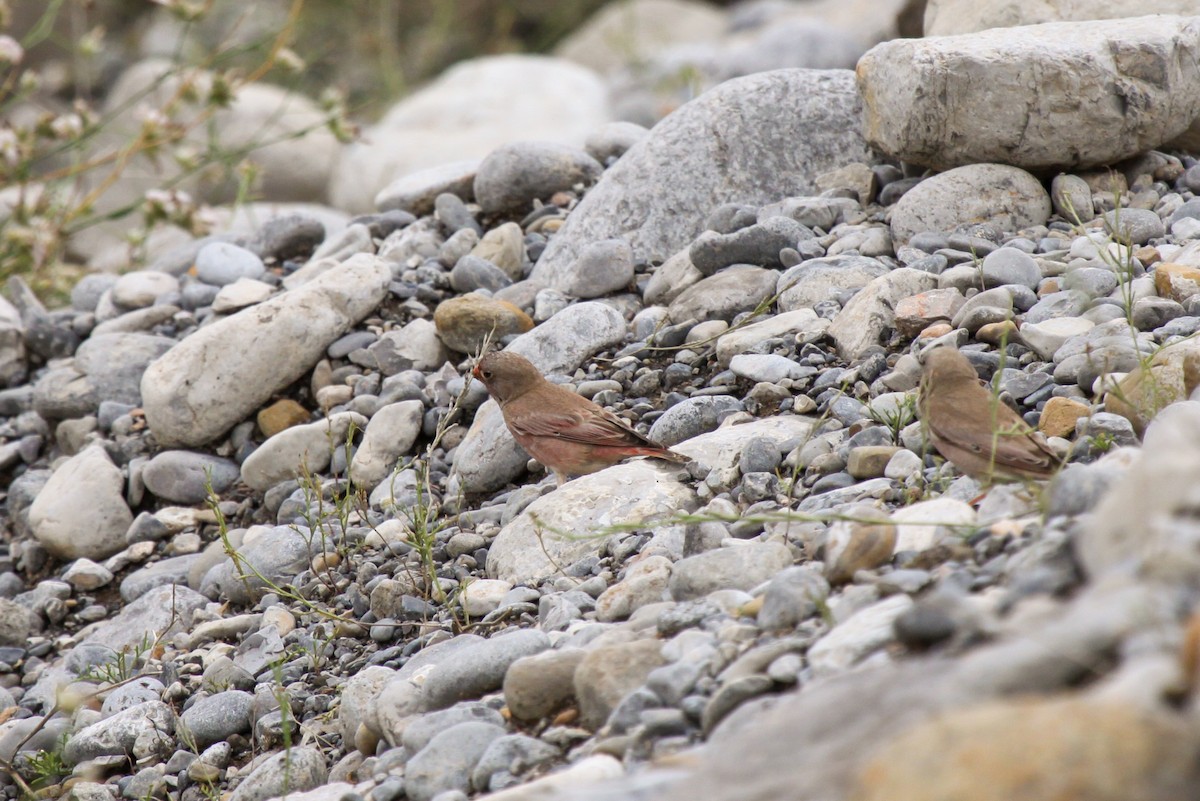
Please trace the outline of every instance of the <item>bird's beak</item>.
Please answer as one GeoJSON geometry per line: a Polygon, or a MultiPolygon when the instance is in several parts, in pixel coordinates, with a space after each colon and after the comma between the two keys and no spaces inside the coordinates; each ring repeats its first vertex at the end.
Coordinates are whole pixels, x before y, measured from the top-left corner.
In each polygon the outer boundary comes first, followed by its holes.
{"type": "Polygon", "coordinates": [[[479,364],[476,364],[472,369],[471,373],[473,377],[477,379],[482,380],[480,368],[479,364]]]}

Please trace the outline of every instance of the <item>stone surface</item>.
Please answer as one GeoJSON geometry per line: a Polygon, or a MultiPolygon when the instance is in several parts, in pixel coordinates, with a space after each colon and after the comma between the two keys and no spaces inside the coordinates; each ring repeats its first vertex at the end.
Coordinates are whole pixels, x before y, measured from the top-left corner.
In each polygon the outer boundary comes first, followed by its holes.
{"type": "Polygon", "coordinates": [[[473,354],[478,352],[489,336],[494,342],[507,336],[524,333],[533,328],[534,324],[527,314],[510,302],[492,299],[476,294],[468,294],[460,297],[451,298],[438,305],[434,317],[438,335],[448,348],[460,353],[473,354]]]}
{"type": "Polygon", "coordinates": [[[392,275],[385,262],[370,256],[355,256],[335,269],[296,289],[284,293],[196,331],[152,364],[144,373],[141,384],[146,418],[160,445],[196,446],[204,444],[226,432],[278,391],[309,371],[330,344],[372,311],[383,298],[392,275]]]}
{"type": "Polygon", "coordinates": [[[56,470],[34,500],[29,510],[29,522],[35,538],[54,556],[66,560],[81,558],[103,559],[125,548],[124,534],[134,519],[124,499],[124,477],[101,446],[91,446],[69,460],[56,470]]]}
{"type": "Polygon", "coordinates": [[[915,234],[923,232],[950,232],[960,225],[985,222],[993,224],[1004,230],[1015,230],[1046,223],[1051,211],[1050,197],[1040,182],[1026,171],[1008,165],[979,163],[955,168],[923,181],[903,196],[893,208],[891,226],[893,239],[900,244],[907,243],[915,234]]]}
{"type": "Polygon", "coordinates": [[[554,575],[561,569],[599,550],[605,541],[605,527],[666,518],[679,511],[695,508],[694,496],[686,486],[672,477],[672,468],[653,461],[643,460],[619,465],[571,481],[556,491],[535,501],[518,517],[501,530],[489,548],[487,566],[489,576],[518,584],[554,575]]]}
{"type": "Polygon", "coordinates": [[[1184,132],[1200,114],[1200,72],[1195,55],[1200,51],[1200,20],[1167,16],[1149,16],[1123,20],[1052,23],[1022,27],[1018,36],[1008,27],[944,38],[900,39],[877,46],[859,61],[857,72],[864,101],[864,130],[868,142],[894,157],[938,169],[998,161],[1027,169],[1106,165],[1161,145],[1184,132]],[[1091,136],[1093,130],[1107,130],[1105,138],[1091,136]]]}
{"type": "Polygon", "coordinates": [[[460,62],[423,88],[406,97],[387,111],[379,122],[364,132],[363,141],[344,150],[331,179],[329,191],[333,206],[352,212],[370,212],[374,199],[387,184],[415,172],[463,160],[482,159],[500,145],[519,140],[541,140],[580,146],[592,130],[609,119],[607,90],[595,72],[565,60],[531,55],[502,55],[460,62]],[[529,92],[531,86],[541,87],[539,91],[529,92]]]}
{"type": "Polygon", "coordinates": [[[598,239],[623,238],[631,244],[636,261],[666,260],[700,234],[703,218],[721,202],[772,202],[786,196],[812,193],[816,175],[849,161],[868,161],[869,153],[858,135],[860,110],[850,71],[778,70],[732,80],[697,98],[657,125],[645,139],[634,145],[585,197],[539,259],[533,274],[534,279],[550,284],[557,273],[575,260],[583,246],[598,239]],[[804,120],[804,130],[798,130],[796,120],[804,120]]]}

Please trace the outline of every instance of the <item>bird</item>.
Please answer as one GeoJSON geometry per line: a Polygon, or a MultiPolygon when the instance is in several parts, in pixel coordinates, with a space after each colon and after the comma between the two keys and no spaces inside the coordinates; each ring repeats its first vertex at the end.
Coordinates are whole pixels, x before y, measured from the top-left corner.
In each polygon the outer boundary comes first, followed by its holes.
{"type": "Polygon", "coordinates": [[[993,393],[984,387],[970,361],[956,349],[940,346],[926,356],[919,391],[918,410],[934,448],[963,473],[985,483],[1047,478],[1061,465],[1060,457],[1050,448],[1041,434],[1033,429],[993,393]]]}
{"type": "Polygon", "coordinates": [[[631,457],[642,456],[685,464],[689,459],[635,431],[626,421],[588,399],[546,380],[532,363],[515,352],[497,351],[482,356],[472,370],[472,375],[481,381],[500,408],[507,426],[516,441],[527,453],[554,473],[559,487],[570,477],[592,473],[631,457]]]}

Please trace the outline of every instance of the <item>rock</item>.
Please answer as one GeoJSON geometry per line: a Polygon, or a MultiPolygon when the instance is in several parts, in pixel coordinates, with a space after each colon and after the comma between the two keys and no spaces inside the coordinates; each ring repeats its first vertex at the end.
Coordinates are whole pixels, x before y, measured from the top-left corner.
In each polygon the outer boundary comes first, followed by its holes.
{"type": "Polygon", "coordinates": [[[99,401],[112,401],[137,405],[141,403],[140,382],[148,366],[172,348],[174,341],[166,337],[137,333],[119,333],[99,334],[93,333],[76,351],[75,368],[85,374],[90,385],[99,401]]]}
{"type": "Polygon", "coordinates": [[[269,438],[288,428],[308,422],[312,414],[300,404],[290,399],[282,399],[259,411],[256,417],[256,423],[265,438],[269,438]]]}
{"type": "Polygon", "coordinates": [[[913,600],[906,595],[895,595],[861,609],[833,628],[831,632],[819,640],[808,652],[808,662],[816,675],[824,675],[849,668],[865,656],[891,642],[894,637],[893,624],[896,618],[912,606],[913,600]]]}
{"type": "Polygon", "coordinates": [[[671,597],[679,601],[700,598],[715,590],[732,589],[748,590],[771,578],[777,573],[792,565],[793,559],[791,551],[785,546],[775,542],[751,542],[743,545],[724,547],[685,558],[675,564],[669,583],[671,597]]]}
{"type": "Polygon", "coordinates": [[[474,182],[480,159],[468,159],[438,165],[405,174],[380,189],[374,200],[374,206],[381,212],[400,210],[421,216],[433,213],[435,198],[444,193],[452,194],[467,202],[474,201],[474,182]]]}
{"type": "Polygon", "coordinates": [[[1166,16],[1149,16],[1132,19],[1043,24],[1013,29],[1002,28],[945,38],[899,39],[876,46],[858,64],[857,73],[865,107],[864,130],[868,142],[897,159],[939,169],[994,162],[1032,170],[1109,164],[1162,145],[1185,131],[1200,114],[1200,69],[1186,55],[1200,50],[1200,20],[1166,16]],[[1092,137],[1094,130],[1109,131],[1108,137],[1092,137]]]}
{"type": "Polygon", "coordinates": [[[471,251],[471,255],[484,259],[497,266],[512,280],[520,281],[524,274],[524,252],[523,231],[517,223],[508,222],[491,229],[485,233],[471,251]]]}
{"type": "Polygon", "coordinates": [[[141,475],[147,489],[156,496],[167,501],[188,505],[203,504],[211,492],[218,497],[226,492],[239,478],[239,467],[230,460],[195,452],[170,450],[158,453],[146,463],[141,475]]]}
{"type": "Polygon", "coordinates": [[[286,795],[302,793],[324,785],[329,777],[324,757],[318,748],[306,746],[290,748],[268,757],[257,765],[238,785],[229,797],[229,801],[262,801],[286,795]]]}
{"type": "Polygon", "coordinates": [[[650,438],[664,445],[671,446],[717,429],[724,414],[743,410],[743,404],[731,396],[702,396],[690,398],[673,406],[654,422],[650,431],[650,438]]]}
{"type": "Polygon", "coordinates": [[[208,572],[202,583],[201,592],[213,596],[222,595],[233,603],[242,604],[254,602],[273,589],[271,585],[282,585],[291,582],[297,574],[306,569],[316,556],[326,551],[330,544],[306,530],[294,529],[289,526],[260,527],[251,530],[254,536],[248,538],[236,552],[237,560],[229,556],[208,572]]]}
{"type": "Polygon", "coordinates": [[[700,281],[684,291],[669,306],[668,315],[673,322],[700,321],[715,319],[730,320],[739,313],[753,310],[774,294],[777,272],[748,265],[736,265],[700,281]]]}
{"type": "Polygon", "coordinates": [[[410,400],[387,405],[377,411],[367,424],[362,441],[352,458],[350,475],[357,484],[373,489],[390,474],[398,459],[407,454],[420,434],[424,413],[424,404],[418,400],[410,400]]]}
{"type": "Polygon", "coordinates": [[[630,285],[634,276],[633,252],[628,243],[621,239],[608,239],[590,243],[581,248],[578,258],[570,265],[554,275],[552,287],[568,295],[579,298],[593,298],[605,296],[630,285]]]}
{"type": "Polygon", "coordinates": [[[636,610],[647,604],[661,602],[667,598],[667,588],[672,569],[671,560],[661,556],[648,556],[629,566],[621,580],[604,591],[596,600],[596,614],[598,621],[609,622],[627,618],[636,610]]]}
{"type": "MultiPolygon", "coordinates": [[[[602,348],[615,346],[624,339],[626,328],[624,318],[613,307],[597,302],[584,302],[568,307],[534,329],[518,337],[506,348],[527,358],[544,373],[563,373],[573,371],[586,358],[602,348]]],[[[512,438],[494,402],[489,400],[477,411],[472,425],[456,452],[454,467],[460,488],[467,493],[497,489],[524,472],[528,458],[512,438]]]]}
{"type": "Polygon", "coordinates": [[[910,268],[900,268],[874,279],[852,297],[830,323],[826,333],[836,343],[839,355],[848,362],[858,361],[867,349],[879,345],[881,338],[892,330],[895,306],[901,299],[937,288],[937,276],[910,268]]]}
{"type": "Polygon", "coordinates": [[[13,386],[25,378],[26,372],[25,328],[19,311],[5,299],[0,298],[0,387],[13,386]]]}
{"type": "Polygon", "coordinates": [[[1124,208],[1107,212],[1102,215],[1106,231],[1111,232],[1118,241],[1127,244],[1145,244],[1152,239],[1163,237],[1166,232],[1163,221],[1155,211],[1147,209],[1131,208],[1124,208]]]}
{"type": "Polygon", "coordinates": [[[352,425],[361,431],[368,423],[363,416],[352,412],[343,412],[313,423],[290,427],[271,437],[245,459],[241,466],[241,479],[251,488],[262,492],[283,481],[296,478],[308,473],[317,474],[327,470],[335,451],[345,446],[352,425]]]}
{"type": "Polygon", "coordinates": [[[1143,364],[1139,363],[1130,373],[1120,380],[1115,390],[1107,392],[1105,396],[1105,409],[1128,419],[1140,436],[1150,421],[1163,409],[1173,403],[1189,398],[1200,383],[1200,344],[1191,338],[1163,348],[1158,351],[1143,364]]]}
{"type": "Polygon", "coordinates": [[[687,250],[685,249],[668,258],[665,262],[654,270],[643,292],[643,298],[647,304],[669,303],[679,296],[682,292],[702,279],[704,275],[692,264],[687,250]]]}
{"type": "Polygon", "coordinates": [[[689,254],[692,264],[703,274],[708,276],[734,264],[749,264],[778,269],[784,266],[779,253],[786,248],[795,248],[801,240],[813,239],[813,233],[800,223],[786,216],[767,217],[763,222],[724,234],[713,231],[705,231],[689,246],[689,254]]]}
{"type": "Polygon", "coordinates": [[[1186,302],[1190,297],[1200,294],[1200,267],[1164,262],[1156,265],[1153,273],[1156,290],[1160,296],[1175,300],[1181,303],[1186,302]]]}
{"type": "Polygon", "coordinates": [[[469,254],[459,259],[450,274],[450,285],[456,292],[465,293],[482,290],[492,293],[511,285],[512,281],[499,267],[484,259],[469,254]]]}
{"type": "Polygon", "coordinates": [[[136,309],[152,305],[159,296],[179,291],[179,282],[177,278],[167,273],[151,270],[139,270],[123,274],[112,287],[112,301],[125,309],[136,309]]]}
{"type": "Polygon", "coordinates": [[[980,801],[996,801],[1018,797],[1032,801],[1049,801],[1063,797],[1064,789],[1076,797],[1104,801],[1133,798],[1160,799],[1183,797],[1198,775],[1193,758],[1200,744],[1182,722],[1159,712],[1102,699],[1065,697],[1002,700],[978,704],[943,714],[910,727],[887,742],[861,769],[853,798],[857,801],[944,801],[969,796],[980,801]]]}
{"type": "Polygon", "coordinates": [[[419,170],[470,159],[482,159],[499,146],[518,140],[539,140],[579,146],[590,132],[610,119],[606,86],[596,73],[565,60],[531,55],[504,55],[461,61],[418,92],[413,92],[387,111],[379,122],[365,131],[362,143],[349,146],[342,153],[329,188],[332,206],[357,213],[369,211],[377,194],[388,183],[419,170]]]}
{"type": "Polygon", "coordinates": [[[1104,0],[1083,5],[1056,0],[1032,6],[1018,0],[986,0],[982,2],[967,0],[930,0],[925,11],[924,29],[926,36],[941,36],[966,33],[994,28],[1029,25],[1054,21],[1076,21],[1138,17],[1148,13],[1188,15],[1196,9],[1189,0],[1155,0],[1150,6],[1140,0],[1104,0]]]}
{"type": "Polygon", "coordinates": [[[717,9],[701,3],[688,0],[638,0],[619,7],[603,7],[562,40],[555,49],[556,55],[582,64],[601,73],[614,73],[622,68],[643,64],[674,45],[686,45],[715,39],[726,31],[727,17],[717,9]]]}
{"type": "Polygon", "coordinates": [[[820,318],[809,308],[801,308],[771,316],[721,335],[716,344],[718,362],[723,368],[728,366],[735,355],[752,350],[756,345],[768,339],[793,337],[806,333],[816,336],[827,327],[829,322],[820,318]]]}
{"type": "Polygon", "coordinates": [[[576,669],[586,654],[582,648],[547,650],[518,660],[511,665],[505,675],[503,687],[506,705],[518,720],[535,721],[551,715],[574,698],[574,676],[576,669]]]}
{"type": "MultiPolygon", "coordinates": [[[[784,356],[769,354],[741,354],[731,357],[729,368],[736,376],[756,382],[778,383],[785,378],[798,379],[806,376],[805,367],[784,356]]],[[[810,369],[806,374],[812,374],[810,369]]]]}
{"type": "Polygon", "coordinates": [[[153,756],[162,758],[173,750],[176,718],[170,707],[158,700],[151,700],[131,707],[87,726],[70,737],[63,747],[62,759],[69,765],[104,756],[132,756],[137,759],[153,756]]]}
{"type": "Polygon", "coordinates": [[[103,559],[125,548],[124,534],[134,519],[124,499],[124,478],[102,447],[93,444],[56,469],[29,508],[29,522],[35,538],[55,557],[65,560],[82,558],[103,559]]]}
{"type": "Polygon", "coordinates": [[[442,732],[409,760],[405,766],[404,782],[405,796],[413,801],[430,801],[444,792],[455,790],[465,793],[471,789],[471,774],[476,764],[490,745],[506,733],[502,726],[479,722],[464,722],[442,732]]]}
{"type": "Polygon", "coordinates": [[[923,232],[949,232],[961,225],[986,222],[1008,232],[1045,224],[1051,212],[1050,198],[1038,180],[1023,170],[1003,164],[981,164],[958,167],[926,179],[904,195],[892,209],[891,228],[893,239],[899,244],[907,243],[915,234],[923,232]]]}
{"type": "Polygon", "coordinates": [[[557,491],[536,500],[499,532],[489,548],[487,566],[488,576],[517,584],[526,583],[555,574],[562,568],[600,550],[605,541],[600,535],[605,527],[668,517],[676,512],[695,508],[695,497],[685,485],[670,477],[671,468],[644,459],[622,464],[570,481],[557,491]],[[575,536],[586,531],[590,536],[575,536]]]}
{"type": "Polygon", "coordinates": [[[212,302],[211,307],[215,313],[224,314],[263,302],[273,294],[275,290],[273,286],[264,282],[251,279],[242,278],[221,288],[212,302]]]}
{"type": "Polygon", "coordinates": [[[893,324],[898,332],[907,337],[915,337],[930,325],[940,322],[950,322],[965,303],[965,297],[956,289],[948,288],[927,291],[901,299],[895,305],[893,324]]]}
{"type": "Polygon", "coordinates": [[[1067,174],[1058,174],[1051,182],[1051,196],[1054,212],[1068,221],[1079,225],[1089,221],[1095,216],[1091,190],[1086,181],[1077,175],[1067,174]]]}
{"type": "Polygon", "coordinates": [[[25,607],[6,598],[0,598],[0,647],[9,647],[24,648],[32,631],[37,623],[34,613],[25,607]]]}
{"type": "Polygon", "coordinates": [[[472,786],[481,791],[506,787],[518,781],[517,777],[530,773],[540,767],[547,765],[561,756],[560,750],[547,742],[522,734],[513,734],[498,738],[491,743],[478,761],[472,773],[472,786]]]}
{"type": "Polygon", "coordinates": [[[462,700],[476,698],[501,687],[506,671],[517,660],[544,651],[551,646],[546,634],[537,630],[519,629],[477,643],[456,653],[454,659],[441,661],[426,675],[422,695],[428,709],[442,709],[462,700]]]}
{"type": "Polygon", "coordinates": [[[581,725],[593,731],[602,726],[621,700],[631,691],[642,685],[651,671],[665,662],[661,653],[663,644],[651,638],[602,646],[589,651],[575,670],[575,695],[579,703],[581,725]]]}
{"type": "Polygon", "coordinates": [[[617,121],[605,124],[588,136],[584,146],[586,151],[594,158],[602,162],[620,157],[649,133],[648,129],[635,123],[626,121],[617,121]]]}
{"type": "Polygon", "coordinates": [[[551,142],[527,140],[501,145],[484,158],[477,170],[474,186],[476,200],[486,214],[507,211],[524,213],[530,210],[532,201],[548,198],[556,192],[569,190],[577,184],[589,185],[598,178],[604,167],[578,148],[551,142]]]}
{"type": "Polygon", "coordinates": [[[812,259],[790,268],[778,277],[776,291],[779,295],[778,305],[781,311],[787,312],[806,308],[811,309],[816,303],[830,299],[849,289],[858,289],[887,273],[887,268],[875,259],[851,255],[843,255],[827,258],[812,259]]]}
{"type": "Polygon", "coordinates": [[[249,732],[251,725],[251,716],[254,696],[247,692],[239,690],[226,690],[200,699],[187,708],[180,717],[179,725],[200,748],[205,748],[211,744],[227,740],[232,734],[249,732]]]}
{"type": "Polygon", "coordinates": [[[1075,432],[1077,421],[1081,418],[1086,418],[1090,413],[1090,407],[1081,401],[1070,398],[1054,397],[1048,400],[1040,415],[1037,428],[1048,437],[1068,437],[1075,432]]]}
{"type": "Polygon", "coordinates": [[[728,81],[690,102],[655,126],[648,136],[628,151],[582,200],[540,258],[531,277],[547,285],[557,273],[572,263],[586,244],[600,239],[623,238],[632,245],[635,261],[662,261],[683,249],[700,233],[704,217],[722,202],[768,203],[783,197],[813,193],[815,176],[849,161],[870,161],[870,155],[858,135],[860,110],[850,71],[779,70],[728,81]],[[804,130],[797,129],[796,120],[805,120],[804,130]]]}
{"type": "Polygon", "coordinates": [[[1080,317],[1058,317],[1036,323],[1026,322],[1020,328],[1020,339],[1043,359],[1052,361],[1059,350],[1070,338],[1084,334],[1095,326],[1093,322],[1080,317]]]}
{"type": "Polygon", "coordinates": [[[116,651],[139,646],[143,642],[146,632],[154,631],[156,636],[167,637],[186,626],[181,621],[189,619],[193,611],[202,608],[208,603],[208,599],[185,586],[160,586],[146,592],[137,599],[126,604],[118,614],[84,629],[78,636],[79,642],[100,643],[116,651]]]}
{"type": "Polygon", "coordinates": [[[506,301],[490,299],[478,294],[467,294],[441,302],[435,311],[434,320],[438,335],[447,347],[460,353],[471,354],[478,353],[489,336],[495,341],[531,330],[534,326],[533,321],[520,308],[506,301]]]}
{"type": "Polygon", "coordinates": [[[422,318],[412,320],[400,329],[387,332],[367,348],[381,372],[389,376],[411,369],[430,371],[439,367],[448,360],[449,354],[438,335],[435,324],[422,318]]]}
{"type": "Polygon", "coordinates": [[[216,241],[203,246],[196,254],[195,263],[196,276],[200,281],[220,287],[234,283],[240,279],[260,279],[266,271],[262,259],[253,252],[232,243],[216,241]]]}
{"type": "Polygon", "coordinates": [[[361,254],[306,284],[195,331],[151,365],[144,374],[141,386],[147,422],[161,446],[200,446],[220,436],[279,391],[305,374],[323,355],[326,347],[375,309],[384,296],[392,274],[385,261],[361,254]]]}
{"type": "Polygon", "coordinates": [[[757,619],[760,626],[767,631],[776,631],[794,628],[800,622],[817,613],[819,605],[824,604],[830,592],[829,582],[810,566],[802,565],[784,569],[771,578],[764,594],[762,606],[757,619]]]}
{"type": "Polygon", "coordinates": [[[930,500],[916,503],[893,512],[890,521],[897,526],[895,552],[910,551],[922,551],[935,546],[941,537],[941,532],[968,532],[976,523],[976,511],[963,501],[944,496],[930,500]]]}

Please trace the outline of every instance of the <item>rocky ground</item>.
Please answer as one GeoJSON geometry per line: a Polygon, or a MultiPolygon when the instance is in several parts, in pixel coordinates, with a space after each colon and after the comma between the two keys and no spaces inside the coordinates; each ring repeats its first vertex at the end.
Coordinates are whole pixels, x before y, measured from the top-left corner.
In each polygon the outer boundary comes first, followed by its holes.
{"type": "Polygon", "coordinates": [[[19,279],[0,308],[0,464],[8,477],[0,573],[0,781],[5,796],[260,801],[285,795],[315,800],[600,799],[1182,799],[1195,791],[1200,737],[1192,693],[1200,652],[1194,486],[1200,469],[1200,343],[1200,162],[1175,145],[1200,115],[1200,19],[1158,17],[1129,22],[1079,22],[879,45],[849,70],[773,70],[721,83],[648,130],[629,121],[596,126],[583,147],[520,140],[481,159],[407,175],[381,190],[371,215],[288,214],[183,244],[124,274],[93,273],[75,285],[69,308],[47,310],[19,279]],[[685,467],[635,460],[558,487],[516,447],[481,386],[468,380],[471,356],[493,339],[693,460],[685,467]],[[981,487],[928,452],[914,408],[923,350],[951,343],[1070,461],[1048,485],[981,487]],[[1045,96],[1070,72],[1079,109],[1045,96]],[[1042,84],[1000,80],[1040,64],[1042,84]],[[958,79],[947,95],[905,90],[958,79]]]}

